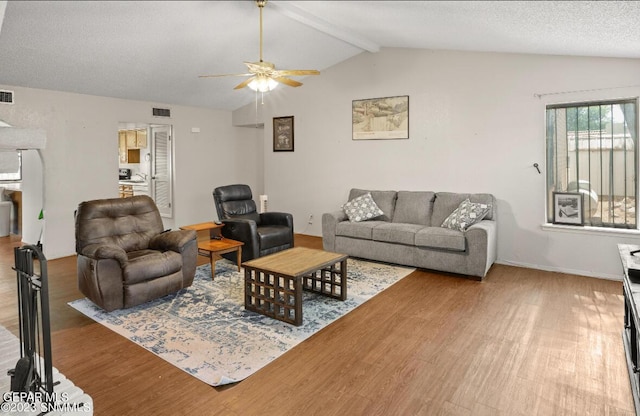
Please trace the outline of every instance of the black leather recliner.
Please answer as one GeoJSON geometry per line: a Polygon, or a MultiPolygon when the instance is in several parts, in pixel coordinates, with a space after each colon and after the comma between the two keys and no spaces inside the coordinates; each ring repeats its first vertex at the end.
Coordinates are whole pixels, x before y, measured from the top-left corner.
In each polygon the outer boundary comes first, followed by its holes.
{"type": "MultiPolygon", "coordinates": [[[[236,184],[214,188],[213,195],[216,209],[219,220],[225,224],[221,231],[224,237],[243,242],[242,253],[242,262],[246,261],[293,247],[293,217],[290,213],[272,212],[258,213],[253,199],[250,186],[241,184],[236,184]]],[[[235,261],[235,253],[223,254],[223,257],[235,261]]]]}

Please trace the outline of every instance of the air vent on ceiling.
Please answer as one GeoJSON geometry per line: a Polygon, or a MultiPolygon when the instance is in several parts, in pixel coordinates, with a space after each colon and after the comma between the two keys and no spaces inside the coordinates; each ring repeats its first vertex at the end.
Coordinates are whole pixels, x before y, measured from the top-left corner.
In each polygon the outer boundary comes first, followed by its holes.
{"type": "Polygon", "coordinates": [[[14,94],[13,91],[1,90],[0,91],[0,103],[9,104],[13,104],[13,98],[14,94]]]}
{"type": "Polygon", "coordinates": [[[153,116],[160,117],[171,117],[170,113],[170,109],[157,108],[153,108],[153,116]]]}

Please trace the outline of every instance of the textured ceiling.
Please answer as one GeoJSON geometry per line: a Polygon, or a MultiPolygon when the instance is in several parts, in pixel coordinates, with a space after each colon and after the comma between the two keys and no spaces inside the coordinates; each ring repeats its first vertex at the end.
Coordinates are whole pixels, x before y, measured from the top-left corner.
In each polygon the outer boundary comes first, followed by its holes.
{"type": "MultiPolygon", "coordinates": [[[[200,79],[197,75],[246,72],[243,61],[257,61],[259,57],[259,12],[253,0],[239,1],[0,1],[0,84],[39,88],[170,104],[189,105],[231,110],[241,107],[254,99],[254,93],[247,89],[236,91],[232,88],[244,78],[200,79]]],[[[325,69],[362,52],[375,53],[381,48],[392,47],[634,58],[640,58],[640,2],[634,1],[530,1],[270,1],[264,9],[264,59],[273,62],[279,69],[325,69]]]]}

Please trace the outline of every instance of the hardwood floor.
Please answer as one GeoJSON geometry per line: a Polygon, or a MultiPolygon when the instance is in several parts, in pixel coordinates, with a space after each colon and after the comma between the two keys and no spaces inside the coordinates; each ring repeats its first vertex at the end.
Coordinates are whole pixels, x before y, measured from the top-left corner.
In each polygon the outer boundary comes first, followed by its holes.
{"type": "MultiPolygon", "coordinates": [[[[212,388],[70,308],[66,303],[81,296],[76,287],[75,256],[48,261],[49,273],[54,366],[94,398],[95,415],[299,415],[635,415],[621,339],[623,323],[622,283],[604,280],[500,265],[494,265],[483,283],[439,273],[418,270],[304,342],[246,380],[225,388],[212,388]]],[[[0,238],[0,324],[17,334],[17,318],[12,246],[19,244],[15,237],[0,238]]],[[[295,245],[321,248],[320,238],[297,235],[295,245]]]]}

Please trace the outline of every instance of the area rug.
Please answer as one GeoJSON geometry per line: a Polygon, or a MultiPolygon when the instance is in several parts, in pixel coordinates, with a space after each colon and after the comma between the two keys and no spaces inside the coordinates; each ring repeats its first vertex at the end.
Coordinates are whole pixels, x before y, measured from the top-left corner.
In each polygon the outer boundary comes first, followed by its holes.
{"type": "Polygon", "coordinates": [[[74,308],[96,321],[145,348],[172,364],[208,384],[218,386],[241,381],[307,338],[354,309],[409,274],[416,269],[352,259],[348,259],[348,300],[342,301],[307,292],[303,296],[303,324],[297,327],[244,309],[243,285],[244,273],[237,271],[237,265],[225,260],[216,262],[215,281],[211,279],[210,265],[204,265],[197,268],[193,285],[176,293],[130,309],[106,312],[85,298],[68,303],[74,308]]]}

